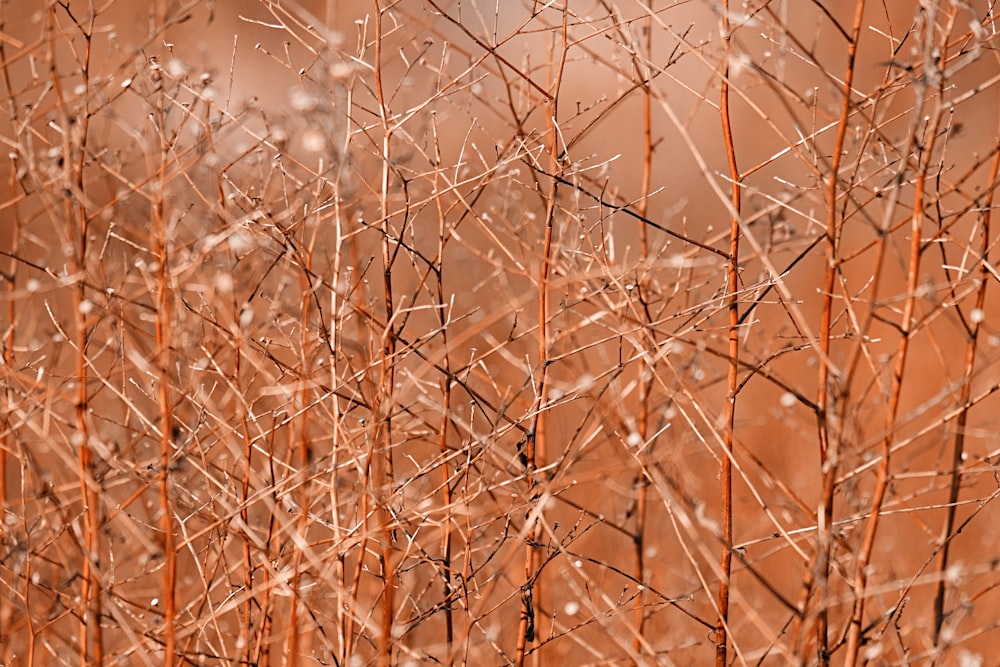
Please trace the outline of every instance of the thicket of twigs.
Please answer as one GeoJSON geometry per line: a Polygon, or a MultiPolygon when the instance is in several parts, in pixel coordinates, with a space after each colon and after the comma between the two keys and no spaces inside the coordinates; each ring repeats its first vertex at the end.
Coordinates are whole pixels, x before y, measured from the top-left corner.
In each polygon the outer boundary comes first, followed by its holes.
{"type": "Polygon", "coordinates": [[[998,647],[998,408],[997,253],[991,218],[1000,165],[997,30],[992,1],[809,2],[769,0],[495,2],[464,0],[96,2],[15,0],[0,5],[2,380],[0,384],[0,664],[538,664],[986,664],[998,647]]]}

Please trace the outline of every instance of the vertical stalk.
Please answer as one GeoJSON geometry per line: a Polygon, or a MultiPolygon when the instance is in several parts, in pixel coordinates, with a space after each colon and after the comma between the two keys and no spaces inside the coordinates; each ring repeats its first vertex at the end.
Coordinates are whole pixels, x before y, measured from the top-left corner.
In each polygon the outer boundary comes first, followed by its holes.
{"type": "MultiPolygon", "coordinates": [[[[312,498],[310,464],[313,459],[309,430],[309,416],[311,411],[305,408],[311,403],[311,386],[313,379],[310,369],[313,344],[311,320],[316,287],[313,282],[313,260],[318,227],[314,227],[299,249],[290,236],[286,242],[294,248],[300,267],[299,278],[301,301],[299,316],[299,355],[297,372],[299,379],[299,388],[297,392],[297,408],[300,413],[294,424],[297,435],[290,440],[296,445],[291,468],[302,478],[297,493],[298,514],[294,536],[295,550],[290,587],[292,591],[286,665],[298,665],[302,632],[299,627],[299,608],[305,608],[301,598],[301,580],[304,551],[311,513],[312,498]]],[[[326,327],[317,301],[320,327],[326,327]]],[[[322,332],[319,337],[324,340],[327,334],[322,332]]]]}
{"type": "MultiPolygon", "coordinates": [[[[333,271],[334,287],[331,291],[331,321],[336,323],[331,328],[331,350],[329,362],[331,387],[336,385],[339,371],[338,364],[341,358],[342,338],[339,323],[341,307],[339,303],[338,282],[341,278],[341,258],[343,249],[342,230],[342,214],[340,210],[338,193],[335,208],[336,246],[333,271]]],[[[345,593],[349,589],[347,577],[347,555],[342,550],[337,556],[335,565],[336,587],[336,611],[339,646],[338,662],[346,665],[350,655],[353,632],[353,615],[349,612],[350,597],[345,593]]],[[[339,497],[340,479],[341,453],[344,441],[341,434],[342,418],[339,398],[335,396],[331,398],[332,443],[331,478],[329,482],[333,531],[337,539],[343,539],[345,532],[341,519],[341,512],[344,505],[339,497]]]]}
{"type": "Polygon", "coordinates": [[[301,637],[299,611],[303,603],[300,598],[301,567],[303,558],[302,544],[308,529],[308,520],[311,502],[308,483],[309,473],[308,467],[311,456],[308,438],[308,425],[309,411],[301,408],[309,403],[307,348],[309,344],[308,334],[313,291],[308,276],[312,269],[312,253],[310,248],[300,260],[303,266],[300,276],[301,299],[300,314],[300,335],[298,375],[300,379],[297,404],[300,414],[292,426],[291,442],[295,449],[291,457],[291,470],[301,475],[301,484],[297,493],[298,514],[295,528],[296,534],[292,537],[294,552],[291,577],[288,585],[291,590],[285,663],[289,667],[296,667],[299,663],[301,637]]]}
{"type": "Polygon", "coordinates": [[[153,205],[153,223],[152,254],[156,262],[155,278],[156,290],[155,334],[158,377],[158,405],[160,412],[160,458],[159,479],[160,525],[163,555],[162,591],[164,622],[164,644],[165,664],[172,665],[176,654],[176,630],[175,626],[176,606],[176,550],[172,519],[172,504],[170,494],[170,472],[173,447],[173,412],[170,371],[172,356],[171,307],[169,265],[170,260],[164,207],[167,170],[170,148],[165,132],[164,119],[161,113],[157,119],[161,142],[160,171],[158,178],[158,189],[153,205]]]}
{"type": "MultiPolygon", "coordinates": [[[[640,65],[637,58],[632,61],[642,82],[643,134],[643,170],[640,196],[637,211],[643,218],[647,217],[652,175],[653,153],[651,72],[648,66],[640,65]]],[[[636,581],[645,582],[644,572],[646,568],[644,554],[645,549],[646,513],[649,487],[644,470],[638,469],[633,482],[635,497],[635,531],[633,535],[634,560],[636,581]]],[[[639,387],[639,410],[637,428],[641,441],[645,442],[649,435],[649,399],[654,380],[654,366],[646,362],[644,356],[640,373],[639,387]]],[[[644,649],[645,605],[646,587],[642,586],[636,594],[634,613],[635,635],[633,641],[633,649],[639,656],[644,649]]],[[[644,49],[647,63],[653,62],[652,45],[653,19],[653,3],[650,1],[648,14],[643,28],[645,32],[644,49]]],[[[639,227],[641,255],[644,269],[648,268],[649,256],[648,226],[640,223],[639,227]]],[[[644,292],[647,282],[643,276],[641,286],[644,292]]]]}
{"type": "Polygon", "coordinates": [[[839,174],[852,106],[851,101],[857,49],[866,0],[857,0],[845,72],[840,114],[830,167],[829,183],[827,188],[826,233],[827,264],[821,294],[822,301],[819,340],[821,352],[817,383],[817,420],[820,467],[823,483],[820,505],[817,509],[818,532],[817,541],[817,553],[811,581],[819,590],[816,627],[817,654],[821,665],[829,664],[828,623],[829,575],[832,544],[832,530],[834,495],[839,464],[840,436],[829,412],[831,330],[833,319],[833,292],[838,268],[840,228],[842,221],[838,218],[839,174]]]}
{"type": "Polygon", "coordinates": [[[741,178],[737,163],[732,131],[729,103],[729,65],[732,36],[729,13],[729,0],[724,0],[722,18],[723,49],[720,94],[720,116],[731,184],[731,199],[733,214],[731,218],[729,256],[727,262],[728,359],[726,411],[723,441],[727,451],[721,458],[720,478],[722,509],[722,544],[720,560],[720,579],[718,595],[718,617],[716,629],[716,667],[725,667],[727,659],[728,623],[733,537],[732,492],[732,465],[739,362],[739,256],[741,200],[741,178]]]}
{"type": "MultiPolygon", "coordinates": [[[[452,369],[450,361],[448,334],[448,321],[451,314],[445,299],[444,278],[444,265],[445,245],[448,237],[447,218],[442,200],[439,196],[435,201],[439,224],[436,264],[431,266],[436,276],[438,321],[443,351],[442,365],[444,370],[440,381],[441,403],[441,416],[439,440],[439,448],[441,459],[441,500],[444,510],[441,552],[441,570],[443,582],[443,600],[445,620],[445,641],[449,664],[453,662],[454,625],[453,602],[454,588],[452,580],[453,539],[452,522],[453,489],[449,464],[448,431],[451,422],[452,384],[452,369]]],[[[432,125],[434,136],[434,157],[437,164],[443,164],[436,127],[432,125]]],[[[434,184],[438,188],[439,175],[435,173],[434,184]]]]}
{"type": "MultiPolygon", "coordinates": [[[[7,308],[6,326],[2,335],[2,356],[4,368],[14,368],[15,321],[17,310],[15,295],[17,283],[17,257],[20,249],[21,227],[20,208],[14,205],[11,212],[10,232],[11,236],[9,270],[0,274],[0,279],[5,285],[7,308]]],[[[9,491],[7,486],[8,464],[8,452],[13,450],[15,443],[10,417],[14,400],[13,388],[5,384],[0,399],[0,544],[4,544],[8,525],[6,520],[9,502],[9,491]]],[[[12,591],[4,591],[0,596],[0,647],[5,647],[0,653],[0,663],[10,663],[8,626],[12,615],[11,606],[12,591]]],[[[11,125],[18,123],[18,109],[12,88],[7,56],[4,43],[0,39],[0,73],[8,94],[7,101],[11,125]]],[[[10,171],[9,192],[11,202],[17,194],[16,158],[13,158],[10,171]]],[[[30,607],[27,602],[30,579],[26,571],[24,580],[25,584],[24,605],[30,619],[30,607]]],[[[0,3],[0,32],[4,29],[3,5],[0,3]]],[[[30,565],[30,559],[25,559],[26,570],[30,565]]]]}
{"type": "Polygon", "coordinates": [[[538,368],[535,389],[535,409],[531,427],[525,441],[523,450],[528,490],[528,506],[526,516],[535,523],[526,527],[525,562],[525,580],[521,592],[521,609],[516,648],[515,665],[522,667],[528,644],[536,640],[538,634],[536,608],[541,596],[539,542],[541,534],[541,522],[535,517],[534,506],[538,496],[536,470],[547,458],[547,411],[550,320],[549,281],[551,272],[553,231],[558,191],[558,176],[561,172],[560,153],[560,130],[558,124],[558,102],[568,47],[568,5],[564,3],[562,9],[562,21],[559,34],[559,44],[552,47],[560,50],[557,58],[550,50],[550,87],[546,109],[548,168],[552,175],[545,198],[545,212],[541,259],[538,281],[538,368]]]}
{"type": "MultiPolygon", "coordinates": [[[[264,566],[261,570],[261,579],[259,587],[262,592],[259,602],[260,625],[254,650],[258,667],[270,667],[272,656],[275,601],[277,597],[273,593],[272,569],[264,566]]],[[[278,414],[272,414],[272,422],[269,434],[268,449],[264,460],[267,466],[267,487],[270,493],[271,506],[275,507],[281,504],[276,492],[278,481],[274,462],[279,460],[275,442],[278,434],[278,414]]],[[[272,511],[268,516],[265,553],[270,562],[276,562],[281,558],[282,544],[277,534],[280,528],[274,513],[272,511]]]]}
{"type": "MultiPolygon", "coordinates": [[[[451,397],[450,362],[446,352],[443,364],[448,374],[441,379],[441,419],[439,448],[443,462],[441,466],[442,482],[442,504],[445,509],[441,549],[441,575],[443,582],[442,590],[445,620],[445,641],[447,655],[451,656],[454,639],[454,628],[452,599],[454,592],[452,580],[452,562],[453,540],[451,527],[452,521],[451,509],[453,501],[453,492],[448,460],[448,429],[450,421],[451,397]]],[[[440,304],[441,324],[443,343],[447,349],[445,321],[446,317],[443,300],[442,284],[439,276],[438,284],[440,304]]]]}
{"type": "MultiPolygon", "coordinates": [[[[346,160],[342,160],[338,166],[338,173],[335,182],[333,222],[334,227],[333,284],[331,291],[331,329],[329,333],[330,357],[329,362],[331,387],[337,385],[343,358],[342,310],[349,310],[348,291],[341,291],[341,285],[345,246],[344,213],[341,207],[343,175],[346,160]]],[[[349,608],[354,598],[345,593],[349,590],[347,575],[347,554],[341,551],[335,566],[337,582],[337,624],[339,636],[339,664],[347,664],[351,654],[354,634],[354,617],[349,608]]],[[[345,534],[345,528],[341,521],[341,509],[343,505],[339,498],[341,458],[345,440],[342,434],[343,418],[339,397],[333,396],[331,410],[332,427],[331,496],[331,512],[335,535],[341,540],[345,534]]],[[[343,105],[349,116],[353,111],[353,93],[350,85],[345,85],[343,105]]],[[[351,134],[349,126],[345,126],[340,155],[347,156],[350,150],[351,134]]],[[[328,19],[334,15],[328,6],[328,19]]],[[[362,547],[358,554],[365,553],[362,547]]],[[[362,500],[366,497],[362,492],[362,500]]]]}
{"type": "Polygon", "coordinates": [[[940,108],[944,83],[943,70],[947,60],[947,40],[953,26],[957,8],[953,6],[945,26],[941,30],[941,44],[934,43],[937,27],[936,4],[924,3],[923,75],[913,84],[917,89],[913,129],[914,145],[918,149],[910,230],[911,237],[906,280],[906,295],[899,327],[900,335],[892,374],[885,421],[885,432],[881,442],[880,460],[871,505],[853,575],[854,603],[847,635],[846,665],[856,664],[863,639],[862,635],[869,563],[879,525],[882,506],[890,483],[891,455],[903,385],[903,379],[912,335],[916,329],[915,317],[923,243],[922,226],[925,208],[924,198],[931,165],[941,119],[940,108]],[[931,114],[925,126],[924,109],[931,84],[936,86],[937,109],[931,114]]]}
{"type": "Polygon", "coordinates": [[[981,207],[981,233],[979,283],[973,312],[978,315],[970,317],[971,326],[967,323],[968,335],[962,385],[960,391],[959,404],[962,408],[956,423],[951,465],[951,473],[945,523],[940,539],[942,550],[933,608],[934,644],[938,646],[945,617],[945,607],[947,580],[945,573],[948,569],[952,534],[954,527],[962,476],[966,427],[969,414],[973,372],[975,367],[977,346],[982,320],[978,314],[983,313],[987,287],[991,281],[987,260],[991,243],[990,226],[995,189],[992,185],[996,183],[1000,169],[1000,150],[994,156],[987,182],[991,185],[987,190],[985,201],[981,207]]]}
{"type": "MultiPolygon", "coordinates": [[[[344,123],[341,145],[337,148],[333,197],[333,213],[330,222],[333,227],[332,288],[330,292],[330,329],[327,333],[329,378],[330,386],[337,386],[344,363],[344,319],[342,312],[350,312],[349,291],[343,288],[343,270],[345,263],[350,261],[344,255],[349,234],[345,234],[343,209],[345,173],[349,163],[345,156],[350,154],[352,133],[350,124],[344,123]]],[[[331,396],[331,478],[329,482],[333,532],[337,539],[344,539],[349,529],[341,522],[346,503],[340,499],[342,455],[348,441],[342,426],[344,417],[339,396],[331,396]]],[[[355,620],[351,608],[358,598],[348,591],[357,591],[351,588],[348,579],[348,555],[344,550],[337,555],[334,566],[336,583],[336,610],[339,665],[349,662],[353,648],[355,620]]],[[[341,103],[347,117],[353,114],[353,87],[345,82],[341,103]]],[[[327,26],[336,15],[335,2],[327,5],[327,26]]],[[[363,561],[366,545],[358,549],[359,563],[363,561]]],[[[361,491],[362,503],[366,502],[366,494],[361,491]]]]}
{"type": "MultiPolygon", "coordinates": [[[[245,591],[245,598],[241,606],[240,640],[243,646],[243,660],[246,665],[258,662],[254,657],[252,637],[254,610],[256,605],[254,598],[254,571],[251,538],[245,529],[240,537],[243,572],[243,584],[245,591]]],[[[249,507],[250,489],[250,480],[252,472],[253,445],[249,430],[250,426],[245,405],[240,400],[235,400],[234,405],[239,414],[241,433],[243,440],[242,477],[240,485],[240,518],[244,528],[250,525],[249,507]]],[[[241,387],[240,376],[242,361],[242,336],[233,339],[233,348],[234,358],[232,387],[241,387]]],[[[234,321],[239,321],[239,310],[234,301],[233,307],[234,321]]]]}
{"type": "Polygon", "coordinates": [[[374,457],[373,483],[376,491],[381,530],[381,547],[380,558],[383,578],[382,599],[381,638],[379,648],[379,664],[386,666],[392,662],[392,630],[394,615],[394,582],[395,576],[392,551],[393,533],[390,507],[393,479],[392,420],[396,342],[392,278],[395,244],[389,217],[389,188],[391,168],[392,129],[390,125],[390,114],[383,88],[382,71],[382,11],[378,0],[373,0],[375,12],[374,58],[373,73],[378,110],[382,131],[380,206],[384,300],[386,328],[380,348],[379,381],[379,415],[376,441],[381,446],[374,457]]]}
{"type": "MultiPolygon", "coordinates": [[[[13,388],[8,385],[3,387],[0,399],[0,544],[6,543],[7,522],[9,499],[9,493],[7,485],[8,451],[13,451],[15,443],[10,417],[14,401],[13,388]]],[[[2,362],[5,368],[13,368],[14,357],[16,304],[14,296],[17,272],[16,261],[12,259],[9,263],[9,272],[0,273],[0,278],[6,285],[4,298],[7,302],[7,321],[2,336],[2,362]]],[[[9,623],[12,591],[3,591],[0,595],[0,647],[6,647],[10,645],[7,628],[9,623]]],[[[14,220],[11,232],[13,237],[11,243],[12,255],[17,255],[19,246],[21,222],[16,207],[13,214],[14,220]]],[[[0,654],[0,663],[10,663],[7,654],[5,649],[0,654]]],[[[13,191],[14,169],[12,173],[11,191],[13,191]]],[[[25,587],[30,586],[30,580],[25,578],[25,587]]],[[[0,49],[0,59],[4,58],[0,49]]]]}
{"type": "MultiPolygon", "coordinates": [[[[89,223],[85,201],[84,171],[90,116],[88,95],[83,96],[83,108],[79,114],[71,115],[63,90],[56,60],[55,36],[66,34],[60,26],[56,16],[60,6],[54,3],[47,14],[47,54],[62,139],[63,176],[69,195],[64,197],[64,220],[73,227],[68,237],[77,241],[70,258],[73,279],[72,300],[73,305],[75,362],[74,383],[76,391],[75,408],[76,432],[72,440],[78,449],[78,475],[83,514],[83,533],[84,551],[81,570],[79,657],[81,665],[101,664],[103,660],[103,641],[101,625],[100,534],[99,491],[92,476],[94,458],[90,443],[87,345],[90,331],[87,316],[89,307],[85,277],[88,267],[88,245],[89,223]]],[[[96,17],[91,6],[90,25],[86,29],[71,17],[84,40],[82,60],[78,63],[82,86],[89,86],[92,27],[96,17]]]]}

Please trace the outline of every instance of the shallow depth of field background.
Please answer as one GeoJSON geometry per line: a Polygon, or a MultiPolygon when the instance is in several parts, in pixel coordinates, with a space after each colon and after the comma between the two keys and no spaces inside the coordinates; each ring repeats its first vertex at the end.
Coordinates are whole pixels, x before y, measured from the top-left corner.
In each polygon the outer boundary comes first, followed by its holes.
{"type": "Polygon", "coordinates": [[[59,2],[0,3],[0,294],[0,531],[0,665],[95,664],[767,664],[991,664],[1000,642],[998,379],[997,233],[990,224],[1000,158],[998,22],[986,0],[868,2],[857,24],[855,2],[604,0],[561,3],[435,0],[59,2]],[[726,287],[733,215],[740,239],[737,290],[726,287]],[[733,139],[727,143],[720,114],[722,81],[728,81],[733,139]],[[727,152],[734,154],[743,198],[734,210],[727,152]],[[726,542],[726,459],[731,465],[732,545],[726,542]],[[857,26],[857,60],[847,56],[857,26]]]}

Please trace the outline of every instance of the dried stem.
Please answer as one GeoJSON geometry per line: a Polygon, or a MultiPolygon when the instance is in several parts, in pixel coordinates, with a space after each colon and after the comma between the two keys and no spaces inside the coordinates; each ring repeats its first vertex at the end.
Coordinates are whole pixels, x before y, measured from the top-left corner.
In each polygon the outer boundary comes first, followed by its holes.
{"type": "MultiPolygon", "coordinates": [[[[852,665],[856,663],[863,638],[865,602],[867,598],[868,570],[884,503],[891,480],[891,457],[898,427],[897,422],[911,338],[917,326],[916,311],[922,254],[925,247],[923,228],[925,213],[925,197],[928,179],[934,178],[929,169],[936,163],[934,154],[942,113],[940,101],[944,82],[942,75],[947,62],[947,46],[937,42],[937,24],[936,5],[929,3],[925,6],[923,45],[924,71],[923,80],[915,84],[917,95],[915,122],[913,132],[916,157],[913,203],[910,219],[910,244],[907,264],[905,299],[899,325],[898,347],[893,362],[886,411],[885,423],[871,505],[854,568],[853,585],[855,598],[847,636],[845,664],[852,665]],[[936,87],[938,104],[923,128],[923,111],[932,85],[936,87]]],[[[941,32],[946,36],[950,34],[955,18],[955,10],[953,6],[941,32]]]]}
{"type": "Polygon", "coordinates": [[[380,360],[378,366],[380,394],[378,398],[379,414],[379,427],[374,441],[378,448],[374,453],[374,468],[373,477],[380,517],[380,564],[383,583],[381,603],[382,613],[379,664],[387,666],[392,662],[393,639],[395,575],[393,556],[394,535],[392,510],[394,479],[392,414],[394,409],[393,392],[395,384],[396,340],[396,310],[393,294],[393,267],[399,249],[398,240],[404,229],[394,230],[391,224],[392,215],[389,204],[393,160],[392,147],[393,136],[388,105],[383,86],[382,54],[383,34],[383,11],[378,0],[373,0],[374,12],[374,83],[381,133],[381,174],[379,194],[384,306],[386,314],[386,327],[380,341],[380,360]]]}
{"type": "MultiPolygon", "coordinates": [[[[958,403],[961,409],[956,422],[951,461],[950,480],[946,510],[946,517],[940,538],[941,552],[939,571],[940,575],[936,585],[933,613],[935,647],[939,645],[942,631],[947,615],[945,609],[949,563],[962,482],[962,472],[966,462],[966,432],[972,407],[971,400],[977,360],[977,352],[985,313],[986,295],[990,280],[988,260],[991,248],[991,216],[995,190],[990,188],[984,196],[980,214],[979,283],[972,310],[966,315],[959,313],[968,337],[958,403]]],[[[989,183],[996,183],[1000,174],[1000,152],[996,152],[993,158],[988,179],[989,183]]]]}
{"type": "Polygon", "coordinates": [[[806,595],[815,586],[819,593],[812,602],[816,610],[816,649],[820,665],[829,664],[830,655],[829,638],[829,614],[831,559],[835,494],[840,467],[842,433],[836,405],[830,399],[830,388],[838,381],[843,385],[845,379],[841,377],[839,369],[831,368],[831,342],[833,338],[834,306],[833,302],[835,282],[841,260],[839,244],[842,234],[842,221],[839,204],[842,160],[853,107],[854,80],[859,39],[864,17],[865,0],[857,0],[851,33],[847,46],[847,61],[844,74],[840,113],[837,123],[837,130],[830,159],[829,178],[826,188],[826,267],[822,290],[822,306],[819,332],[823,361],[819,364],[816,401],[820,467],[823,481],[823,488],[819,506],[816,513],[818,525],[817,544],[815,563],[805,583],[806,595]]]}
{"type": "Polygon", "coordinates": [[[81,575],[79,650],[81,665],[103,664],[102,616],[100,491],[94,478],[95,459],[91,441],[89,391],[90,378],[88,352],[91,330],[88,320],[89,304],[87,287],[89,224],[84,177],[84,165],[88,148],[90,117],[86,100],[80,114],[73,114],[68,107],[68,96],[62,85],[55,39],[59,31],[61,9],[65,9],[73,26],[70,30],[84,38],[84,47],[78,63],[83,87],[89,86],[91,46],[94,16],[90,17],[91,24],[85,27],[65,8],[52,5],[47,15],[48,51],[46,55],[50,70],[50,80],[57,99],[58,122],[61,129],[63,179],[69,196],[64,196],[64,219],[69,228],[67,236],[75,241],[71,256],[71,273],[75,287],[73,291],[73,345],[76,355],[76,366],[74,375],[76,430],[72,440],[78,451],[78,471],[81,500],[83,504],[83,547],[81,575]]]}
{"type": "Polygon", "coordinates": [[[733,530],[732,463],[735,444],[737,398],[739,382],[740,324],[739,304],[740,300],[740,249],[742,184],[736,156],[730,112],[730,64],[733,34],[730,19],[729,1],[723,0],[721,34],[723,41],[719,109],[731,184],[731,217],[729,239],[729,255],[727,265],[726,300],[728,312],[728,351],[727,384],[723,443],[725,451],[720,458],[721,536],[720,580],[718,594],[718,618],[715,635],[717,667],[725,667],[727,660],[728,628],[733,547],[733,530]]]}

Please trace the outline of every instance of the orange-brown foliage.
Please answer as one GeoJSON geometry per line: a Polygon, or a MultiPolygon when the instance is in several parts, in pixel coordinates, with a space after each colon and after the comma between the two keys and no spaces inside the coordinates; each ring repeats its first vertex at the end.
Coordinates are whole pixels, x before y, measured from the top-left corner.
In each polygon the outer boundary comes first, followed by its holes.
{"type": "Polygon", "coordinates": [[[998,24],[990,3],[751,0],[536,2],[413,0],[100,3],[15,0],[0,5],[1,196],[0,201],[0,503],[0,665],[85,664],[762,664],[988,664],[998,647],[997,329],[994,206],[998,167],[998,24]]]}

